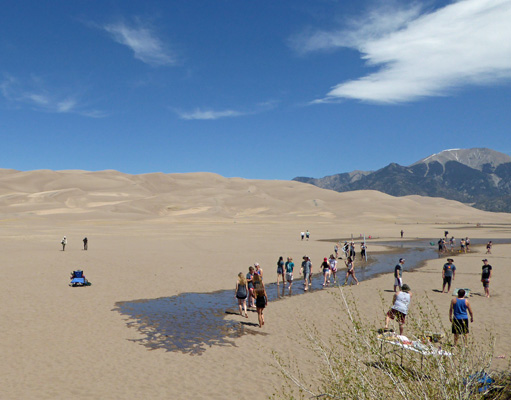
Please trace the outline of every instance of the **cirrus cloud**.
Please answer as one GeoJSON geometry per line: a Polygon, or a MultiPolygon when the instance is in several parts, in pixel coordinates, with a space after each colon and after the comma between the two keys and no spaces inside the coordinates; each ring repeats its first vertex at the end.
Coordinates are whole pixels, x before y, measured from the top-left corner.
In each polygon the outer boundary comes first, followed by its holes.
{"type": "Polygon", "coordinates": [[[32,108],[36,111],[41,111],[51,113],[71,113],[94,118],[101,118],[106,116],[106,113],[98,110],[90,109],[79,101],[80,95],[76,93],[69,94],[69,90],[50,89],[43,79],[33,75],[27,80],[21,80],[10,75],[4,75],[4,79],[0,83],[0,93],[8,103],[17,107],[23,106],[32,108]]]}
{"type": "Polygon", "coordinates": [[[315,102],[329,102],[347,98],[379,103],[396,103],[414,101],[424,97],[449,95],[455,89],[469,85],[488,85],[511,80],[511,0],[460,0],[431,12],[425,12],[417,5],[396,10],[380,9],[352,24],[351,28],[332,32],[320,31],[302,35],[293,40],[293,46],[300,51],[306,53],[313,51],[346,47],[358,50],[368,66],[375,67],[376,71],[360,78],[340,83],[331,89],[324,98],[315,102]]]}
{"type": "Polygon", "coordinates": [[[149,27],[143,26],[140,22],[135,25],[131,26],[124,22],[115,23],[104,25],[103,29],[109,33],[114,41],[118,43],[126,46],[132,50],[135,58],[147,64],[154,66],[159,66],[172,65],[176,63],[176,57],[166,48],[164,44],[149,27]]]}

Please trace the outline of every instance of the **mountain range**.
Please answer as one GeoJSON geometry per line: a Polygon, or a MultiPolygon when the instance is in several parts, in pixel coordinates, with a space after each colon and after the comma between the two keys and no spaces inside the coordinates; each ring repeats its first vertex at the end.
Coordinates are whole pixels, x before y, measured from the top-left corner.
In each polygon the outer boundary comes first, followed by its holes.
{"type": "Polygon", "coordinates": [[[470,149],[450,149],[427,157],[408,166],[402,166],[396,163],[392,163],[376,171],[356,171],[328,176],[321,178],[297,177],[293,180],[340,192],[359,190],[377,190],[387,194],[395,196],[418,195],[432,197],[440,197],[465,203],[482,210],[498,212],[511,212],[511,157],[507,154],[484,148],[474,148],[470,149]]]}

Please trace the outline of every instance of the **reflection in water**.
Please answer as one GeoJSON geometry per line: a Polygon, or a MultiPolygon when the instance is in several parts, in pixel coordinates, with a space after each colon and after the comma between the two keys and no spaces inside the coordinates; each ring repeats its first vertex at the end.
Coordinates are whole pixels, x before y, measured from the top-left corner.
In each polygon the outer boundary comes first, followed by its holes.
{"type": "MultiPolygon", "coordinates": [[[[248,319],[239,316],[236,302],[232,289],[210,293],[186,293],[176,296],[154,299],[118,302],[115,310],[128,317],[128,326],[137,328],[143,335],[143,339],[133,340],[151,349],[164,349],[168,351],[177,351],[194,355],[203,353],[210,346],[235,346],[234,339],[246,334],[267,335],[258,328],[256,311],[252,309],[248,319]],[[237,315],[235,319],[225,319],[225,315],[237,315]]],[[[383,273],[391,272],[400,257],[406,258],[404,277],[406,281],[406,271],[418,267],[425,260],[439,257],[435,246],[431,246],[429,240],[418,242],[378,242],[378,244],[400,249],[399,253],[371,254],[368,248],[368,262],[357,260],[355,264],[357,278],[362,281],[383,273]]],[[[287,284],[278,286],[274,283],[266,285],[268,300],[273,301],[287,297],[304,294],[303,285],[299,272],[300,267],[297,262],[295,270],[295,280],[290,291],[287,284]]],[[[319,274],[314,276],[311,291],[322,290],[323,276],[319,274]]],[[[337,281],[343,284],[345,272],[343,261],[339,259],[337,281]]],[[[485,243],[485,241],[474,239],[472,244],[485,243]]],[[[389,282],[389,288],[392,288],[393,282],[389,282]]],[[[319,269],[317,264],[314,273],[319,269]]]]}

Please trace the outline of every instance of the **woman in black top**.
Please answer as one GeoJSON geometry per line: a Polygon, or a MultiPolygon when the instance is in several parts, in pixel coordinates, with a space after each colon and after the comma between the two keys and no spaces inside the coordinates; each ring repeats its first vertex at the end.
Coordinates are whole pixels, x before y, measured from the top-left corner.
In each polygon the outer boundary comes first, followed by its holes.
{"type": "Polygon", "coordinates": [[[254,293],[256,300],[256,305],[258,317],[259,325],[261,328],[264,323],[264,318],[263,311],[266,306],[268,301],[267,296],[264,285],[262,281],[258,275],[254,275],[254,293]]]}

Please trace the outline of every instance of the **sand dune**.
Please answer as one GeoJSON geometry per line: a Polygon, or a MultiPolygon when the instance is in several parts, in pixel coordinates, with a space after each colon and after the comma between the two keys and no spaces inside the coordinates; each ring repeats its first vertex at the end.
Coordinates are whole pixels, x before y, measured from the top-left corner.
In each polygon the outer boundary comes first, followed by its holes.
{"type": "MultiPolygon", "coordinates": [[[[265,268],[265,282],[276,281],[275,264],[278,256],[311,256],[315,265],[334,250],[328,239],[364,235],[395,240],[404,228],[405,238],[437,238],[447,229],[456,237],[507,238],[511,232],[511,215],[483,212],[454,201],[416,196],[397,198],[374,191],[338,193],[298,182],[249,180],[223,177],[211,173],[127,175],[116,171],[28,171],[0,170],[0,269],[2,280],[0,299],[2,306],[0,387],[1,399],[234,399],[254,376],[259,380],[250,398],[266,399],[281,380],[271,367],[273,350],[296,356],[300,337],[299,319],[305,316],[326,334],[341,314],[325,290],[270,303],[265,312],[267,323],[263,329],[247,327],[248,334],[234,340],[231,345],[208,347],[201,357],[161,349],[152,351],[132,340],[144,339],[144,333],[127,325],[130,321],[114,310],[116,302],[173,296],[187,292],[211,292],[224,289],[233,290],[237,273],[257,261],[265,268]],[[69,271],[81,267],[94,285],[79,289],[68,287],[69,271]],[[301,242],[299,232],[309,228],[312,240],[301,242]],[[65,253],[61,249],[60,240],[65,234],[69,240],[65,253]],[[89,237],[89,251],[82,251],[82,237],[89,237]]],[[[473,297],[476,316],[473,335],[483,340],[488,328],[497,333],[497,352],[511,357],[508,316],[509,306],[505,292],[511,281],[509,246],[496,246],[491,261],[498,277],[494,282],[495,298],[473,297]]],[[[407,276],[417,299],[427,294],[440,309],[447,308],[450,297],[432,291],[439,288],[443,259],[429,261],[420,271],[407,276]]],[[[380,319],[374,294],[379,289],[392,287],[393,277],[383,276],[350,289],[369,319],[380,319]]],[[[472,254],[455,256],[461,285],[479,290],[480,249],[475,249],[472,254]]],[[[377,239],[370,239],[369,250],[378,248],[377,239]]],[[[393,294],[384,291],[384,296],[389,303],[393,294]]],[[[503,369],[501,358],[494,363],[503,369]]],[[[257,321],[252,312],[248,322],[257,321]]],[[[236,321],[235,315],[225,316],[236,321]]]]}
{"type": "Polygon", "coordinates": [[[118,219],[121,213],[125,218],[135,217],[215,218],[240,219],[257,217],[264,218],[322,218],[326,220],[333,218],[348,220],[371,219],[394,220],[398,218],[410,218],[418,222],[425,222],[431,216],[453,222],[465,220],[470,221],[499,221],[498,215],[486,213],[453,201],[415,196],[397,198],[374,191],[339,193],[296,182],[247,180],[239,178],[226,178],[210,173],[129,175],[114,171],[89,172],[85,171],[39,171],[19,172],[11,170],[2,170],[0,174],[0,212],[5,214],[68,215],[87,214],[89,219],[104,218],[106,214],[118,219]]]}

